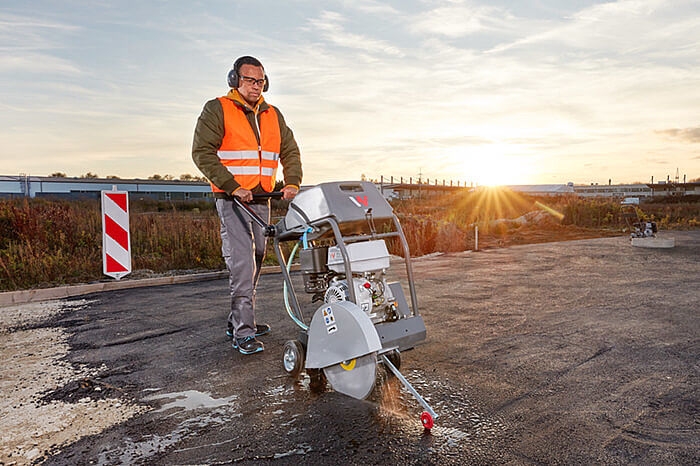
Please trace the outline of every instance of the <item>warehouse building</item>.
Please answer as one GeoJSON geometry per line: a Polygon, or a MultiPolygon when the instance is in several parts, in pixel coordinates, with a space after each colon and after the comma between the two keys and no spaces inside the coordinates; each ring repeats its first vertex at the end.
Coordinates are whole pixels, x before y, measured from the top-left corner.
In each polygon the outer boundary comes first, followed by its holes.
{"type": "MultiPolygon", "coordinates": [[[[25,197],[46,197],[72,199],[99,199],[101,191],[117,190],[129,192],[131,199],[172,200],[192,200],[213,199],[209,183],[204,181],[154,180],[107,178],[46,177],[25,175],[9,176],[0,175],[0,198],[25,197]]],[[[653,184],[586,185],[562,184],[520,185],[504,186],[513,191],[534,196],[571,194],[581,197],[589,197],[621,199],[628,197],[644,198],[674,196],[700,195],[700,182],[682,183],[667,181],[653,184]]],[[[478,188],[442,183],[432,183],[379,183],[378,187],[387,199],[402,199],[418,197],[427,197],[461,189],[478,189],[478,188]]]]}
{"type": "Polygon", "coordinates": [[[199,200],[212,197],[211,188],[207,182],[197,181],[162,180],[121,179],[50,177],[20,175],[18,176],[0,176],[0,197],[46,197],[72,199],[99,199],[101,191],[108,191],[113,190],[129,192],[131,200],[143,199],[160,200],[199,200]]]}

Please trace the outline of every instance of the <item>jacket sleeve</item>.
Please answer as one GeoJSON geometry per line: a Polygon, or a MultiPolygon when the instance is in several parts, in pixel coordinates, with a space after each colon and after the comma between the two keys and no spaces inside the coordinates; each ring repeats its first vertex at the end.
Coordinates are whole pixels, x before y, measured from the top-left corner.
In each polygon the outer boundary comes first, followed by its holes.
{"type": "Polygon", "coordinates": [[[195,164],[206,178],[217,187],[230,194],[240,186],[235,180],[233,176],[220,161],[217,152],[222,142],[224,135],[224,124],[223,109],[217,98],[206,103],[197,121],[194,133],[192,149],[192,158],[195,164]]]}
{"type": "Polygon", "coordinates": [[[296,142],[292,131],[287,125],[282,114],[276,106],[275,108],[278,115],[281,135],[281,140],[280,159],[283,169],[284,184],[287,186],[291,185],[298,188],[301,186],[303,174],[299,147],[296,142]]]}

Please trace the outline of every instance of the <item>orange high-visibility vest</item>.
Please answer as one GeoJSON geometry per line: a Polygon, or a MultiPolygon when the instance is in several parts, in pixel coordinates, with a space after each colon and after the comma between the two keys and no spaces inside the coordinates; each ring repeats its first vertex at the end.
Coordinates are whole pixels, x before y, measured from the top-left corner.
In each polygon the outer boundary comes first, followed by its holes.
{"type": "MultiPolygon", "coordinates": [[[[260,137],[259,145],[255,133],[243,110],[228,98],[219,97],[223,109],[225,130],[223,140],[217,154],[222,163],[235,178],[242,188],[250,190],[260,184],[264,191],[270,192],[274,189],[281,145],[281,137],[278,117],[275,109],[271,106],[260,114],[258,133],[260,137]]],[[[212,184],[212,191],[217,192],[224,192],[218,188],[212,184]]]]}

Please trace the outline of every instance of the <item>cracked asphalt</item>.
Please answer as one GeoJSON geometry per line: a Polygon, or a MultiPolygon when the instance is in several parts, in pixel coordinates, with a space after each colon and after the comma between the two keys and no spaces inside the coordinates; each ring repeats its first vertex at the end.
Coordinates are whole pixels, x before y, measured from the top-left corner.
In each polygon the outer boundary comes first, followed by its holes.
{"type": "MultiPolygon", "coordinates": [[[[0,464],[40,463],[50,465],[101,464],[189,465],[194,464],[448,464],[700,464],[699,370],[700,354],[700,231],[663,233],[675,237],[676,247],[666,250],[631,247],[626,237],[547,243],[418,258],[413,264],[420,310],[427,324],[427,342],[401,355],[401,371],[439,414],[435,429],[424,431],[418,418],[422,409],[395,379],[379,371],[381,383],[368,400],[354,400],[327,389],[311,390],[308,377],[295,381],[286,377],[281,364],[282,346],[299,333],[283,309],[280,274],[262,275],[258,293],[258,319],[273,326],[263,353],[245,357],[234,350],[224,333],[228,304],[226,279],[107,292],[61,301],[58,313],[13,327],[1,336],[58,329],[66,334],[67,351],[56,363],[76,368],[74,378],[38,388],[33,404],[73,405],[98,400],[117,400],[133,409],[126,418],[89,432],[79,431],[79,423],[66,423],[64,431],[76,430],[62,441],[44,442],[37,432],[32,456],[20,449],[2,457],[0,464]]],[[[403,263],[393,263],[389,274],[405,282],[403,263]]]]}

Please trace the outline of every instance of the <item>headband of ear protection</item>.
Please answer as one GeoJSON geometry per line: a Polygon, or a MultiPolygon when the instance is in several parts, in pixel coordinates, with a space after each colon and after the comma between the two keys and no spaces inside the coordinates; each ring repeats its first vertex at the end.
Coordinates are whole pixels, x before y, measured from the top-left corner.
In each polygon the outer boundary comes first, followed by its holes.
{"type": "MultiPolygon", "coordinates": [[[[234,63],[232,69],[229,71],[227,79],[229,87],[237,90],[240,77],[239,72],[242,65],[247,64],[252,65],[258,67],[263,67],[260,61],[255,58],[251,56],[242,56],[237,59],[234,63]]],[[[265,75],[264,73],[265,83],[262,90],[264,92],[268,91],[269,87],[269,79],[266,73],[265,75]]]]}

